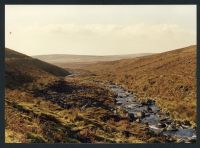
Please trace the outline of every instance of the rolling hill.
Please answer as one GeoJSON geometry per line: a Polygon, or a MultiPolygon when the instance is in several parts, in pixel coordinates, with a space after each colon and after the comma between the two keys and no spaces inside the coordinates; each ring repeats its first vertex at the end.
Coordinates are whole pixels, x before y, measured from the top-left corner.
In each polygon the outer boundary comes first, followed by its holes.
{"type": "MultiPolygon", "coordinates": [[[[112,61],[90,62],[87,64],[79,65],[80,70],[72,66],[74,74],[70,75],[70,72],[56,66],[22,54],[6,48],[6,56],[5,60],[6,68],[5,74],[6,78],[5,99],[5,137],[6,143],[144,143],[181,142],[181,138],[166,136],[161,133],[170,129],[172,123],[177,128],[183,125],[196,127],[196,46],[190,46],[188,47],[174,50],[167,52],[145,56],[112,61]],[[116,100],[119,95],[108,88],[108,85],[113,83],[119,87],[123,87],[125,91],[123,95],[129,98],[130,94],[134,93],[136,98],[140,100],[143,105],[149,101],[154,100],[163,112],[167,113],[174,119],[183,121],[184,122],[174,121],[170,121],[169,125],[159,122],[158,126],[165,125],[160,132],[153,132],[148,124],[140,121],[143,117],[142,111],[135,113],[138,117],[134,117],[118,106],[116,100]]],[[[147,112],[143,113],[147,119],[151,110],[147,112]]],[[[195,139],[189,139],[185,141],[194,143],[195,139]]],[[[156,114],[162,120],[163,114],[156,114]]]]}
{"type": "Polygon", "coordinates": [[[116,61],[106,62],[100,62],[96,64],[84,67],[84,69],[94,73],[99,79],[103,79],[123,86],[124,88],[133,92],[142,100],[146,100],[148,98],[155,100],[158,106],[162,108],[162,111],[169,112],[172,117],[176,119],[183,120],[188,120],[194,123],[196,122],[196,58],[196,46],[191,46],[183,48],[174,50],[158,54],[141,57],[130,59],[124,59],[116,61]]]}
{"type": "Polygon", "coordinates": [[[103,61],[113,61],[122,59],[126,59],[138,57],[146,55],[150,55],[153,53],[142,53],[140,54],[136,54],[118,55],[103,56],[87,55],[79,55],[61,54],[44,55],[40,55],[34,56],[33,57],[49,63],[55,64],[55,65],[63,67],[72,68],[76,67],[78,68],[82,66],[83,65],[87,65],[93,63],[95,63],[103,61]]]}
{"type": "Polygon", "coordinates": [[[95,84],[94,81],[90,81],[80,78],[70,78],[64,77],[69,74],[69,72],[58,67],[35,59],[9,49],[6,49],[5,61],[6,67],[5,75],[6,77],[5,100],[5,142],[8,143],[133,143],[156,142],[162,142],[166,141],[166,137],[157,135],[149,131],[144,123],[131,122],[124,112],[120,109],[116,107],[114,99],[114,94],[103,86],[95,84]]]}
{"type": "Polygon", "coordinates": [[[41,61],[37,59],[32,58],[28,56],[17,52],[7,48],[5,50],[5,67],[6,67],[5,71],[6,83],[6,87],[11,88],[19,87],[23,85],[23,84],[30,83],[38,82],[39,84],[39,80],[42,83],[46,81],[47,82],[52,79],[52,80],[60,76],[65,76],[69,74],[69,72],[63,69],[51,64],[41,61]]]}

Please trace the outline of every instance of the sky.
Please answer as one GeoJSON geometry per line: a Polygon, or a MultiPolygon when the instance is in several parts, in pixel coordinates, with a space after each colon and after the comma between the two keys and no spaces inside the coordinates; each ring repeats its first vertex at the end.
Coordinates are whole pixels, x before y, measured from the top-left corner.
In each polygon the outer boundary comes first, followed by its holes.
{"type": "Polygon", "coordinates": [[[196,5],[6,5],[5,10],[5,43],[6,47],[31,56],[35,55],[52,54],[66,54],[89,55],[117,55],[124,54],[147,53],[155,53],[162,52],[179,48],[196,44],[196,36],[197,32],[196,19],[196,5]]]}

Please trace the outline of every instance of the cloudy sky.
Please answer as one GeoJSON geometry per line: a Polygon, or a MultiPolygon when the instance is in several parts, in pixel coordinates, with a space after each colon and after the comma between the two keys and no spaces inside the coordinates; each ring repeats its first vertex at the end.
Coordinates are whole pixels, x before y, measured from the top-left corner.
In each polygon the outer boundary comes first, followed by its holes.
{"type": "Polygon", "coordinates": [[[190,5],[123,5],[119,6],[115,5],[96,5],[90,6],[84,5],[28,5],[7,5],[5,13],[6,21],[5,35],[6,43],[6,47],[10,48],[29,55],[52,54],[73,54],[96,55],[111,55],[137,53],[144,53],[161,52],[187,46],[194,44],[196,44],[196,5],[190,5]]]}

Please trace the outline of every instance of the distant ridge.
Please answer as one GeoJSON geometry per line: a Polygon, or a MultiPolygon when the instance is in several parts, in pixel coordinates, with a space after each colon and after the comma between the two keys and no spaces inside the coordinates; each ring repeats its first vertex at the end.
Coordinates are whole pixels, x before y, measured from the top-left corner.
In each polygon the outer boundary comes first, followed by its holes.
{"type": "Polygon", "coordinates": [[[122,59],[133,58],[143,56],[150,55],[153,53],[143,53],[139,54],[134,54],[116,55],[105,55],[107,56],[99,55],[82,55],[64,54],[55,54],[45,55],[41,55],[31,56],[33,57],[41,60],[44,61],[55,64],[75,63],[86,62],[92,62],[109,61],[113,61],[122,59]]]}

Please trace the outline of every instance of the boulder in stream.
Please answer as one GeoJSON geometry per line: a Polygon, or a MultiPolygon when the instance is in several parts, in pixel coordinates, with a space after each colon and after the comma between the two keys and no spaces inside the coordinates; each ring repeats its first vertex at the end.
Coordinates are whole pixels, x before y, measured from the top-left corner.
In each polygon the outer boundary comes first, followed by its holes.
{"type": "Polygon", "coordinates": [[[123,103],[123,101],[117,101],[116,104],[118,105],[122,105],[123,103]]]}
{"type": "Polygon", "coordinates": [[[178,130],[175,125],[168,125],[166,129],[168,131],[177,131],[178,130]]]}
{"type": "Polygon", "coordinates": [[[191,137],[190,139],[189,137],[189,141],[188,139],[189,143],[195,143],[196,141],[196,137],[194,138],[195,137],[191,137]]]}
{"type": "Polygon", "coordinates": [[[141,121],[142,120],[138,118],[137,120],[136,118],[136,122],[140,123],[141,121]]]}
{"type": "Polygon", "coordinates": [[[163,123],[158,123],[157,126],[159,128],[165,128],[167,126],[163,123]]]}
{"type": "Polygon", "coordinates": [[[169,117],[164,116],[160,116],[160,121],[163,122],[167,121],[169,118],[169,117]]]}
{"type": "Polygon", "coordinates": [[[145,113],[141,111],[142,112],[136,112],[135,114],[136,118],[141,118],[145,117],[145,113]]]}

